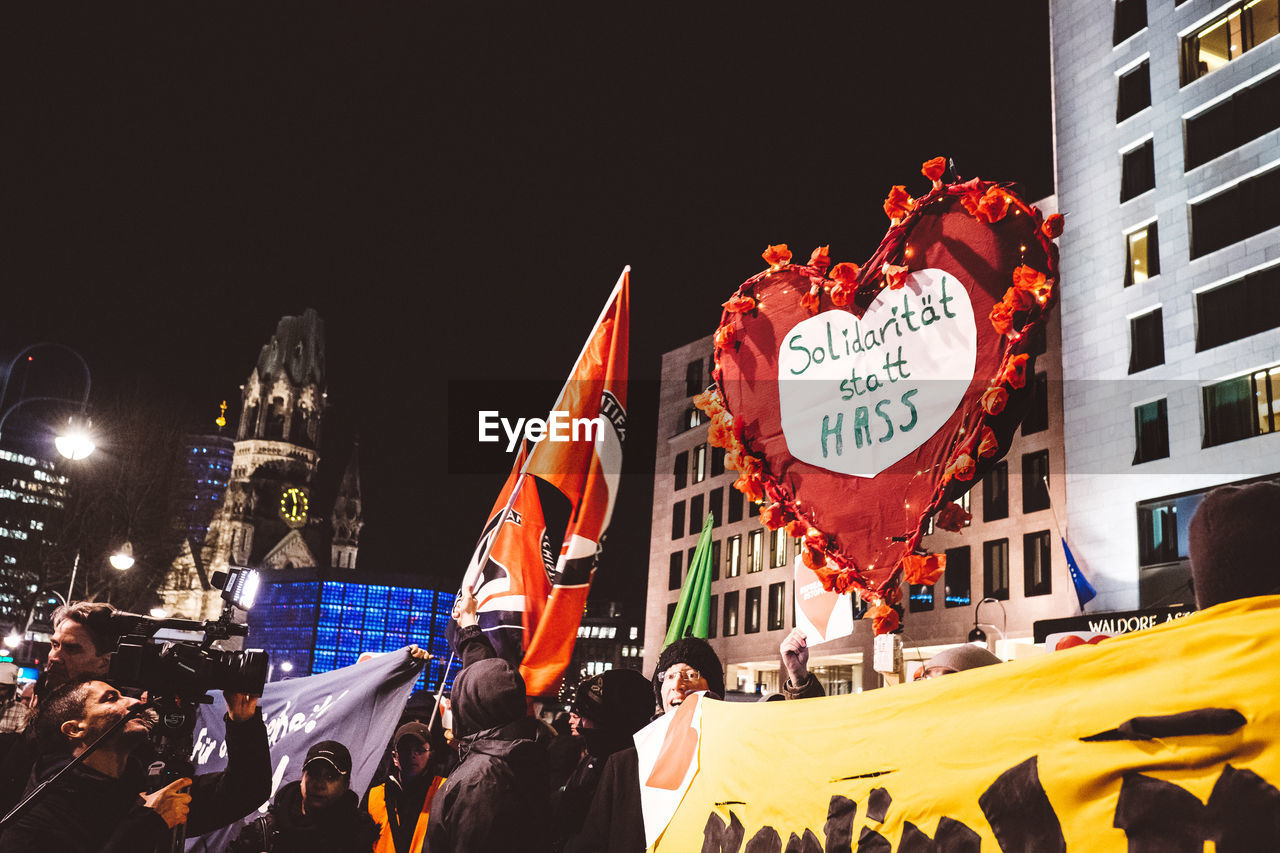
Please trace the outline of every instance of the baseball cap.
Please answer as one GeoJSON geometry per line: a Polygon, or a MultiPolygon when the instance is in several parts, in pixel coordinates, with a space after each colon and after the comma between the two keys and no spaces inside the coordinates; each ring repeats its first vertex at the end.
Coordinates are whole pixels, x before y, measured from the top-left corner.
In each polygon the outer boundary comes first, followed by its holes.
{"type": "Polygon", "coordinates": [[[350,775],[352,760],[348,749],[338,741],[328,740],[314,744],[308,749],[303,766],[304,770],[314,761],[321,761],[326,762],[336,769],[341,775],[350,775]]]}
{"type": "Polygon", "coordinates": [[[12,663],[5,662],[0,664],[0,685],[12,685],[16,684],[19,671],[17,666],[12,663]]]}
{"type": "Polygon", "coordinates": [[[430,731],[429,727],[422,723],[417,721],[411,721],[405,723],[396,730],[392,743],[397,746],[404,737],[411,737],[417,740],[424,745],[430,744],[430,731]]]}

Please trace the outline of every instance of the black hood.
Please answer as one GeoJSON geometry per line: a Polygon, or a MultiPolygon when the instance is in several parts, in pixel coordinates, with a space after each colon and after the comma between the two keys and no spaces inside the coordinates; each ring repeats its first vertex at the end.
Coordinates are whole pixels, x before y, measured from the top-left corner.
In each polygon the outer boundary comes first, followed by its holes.
{"type": "Polygon", "coordinates": [[[455,738],[464,738],[482,731],[503,726],[527,716],[525,684],[517,669],[501,658],[491,658],[476,662],[462,670],[456,678],[451,694],[455,738]]]}

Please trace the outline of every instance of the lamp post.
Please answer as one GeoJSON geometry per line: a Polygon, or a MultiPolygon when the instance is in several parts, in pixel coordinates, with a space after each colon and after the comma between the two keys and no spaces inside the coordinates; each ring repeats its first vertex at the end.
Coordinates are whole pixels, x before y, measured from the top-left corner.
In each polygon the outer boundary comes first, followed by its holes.
{"type": "Polygon", "coordinates": [[[25,356],[32,361],[31,353],[42,348],[56,348],[71,354],[78,362],[84,373],[84,394],[79,400],[67,397],[53,396],[24,397],[20,391],[18,399],[0,413],[0,438],[3,437],[4,426],[9,416],[20,407],[36,402],[73,404],[79,406],[78,419],[74,415],[68,422],[68,427],[55,438],[55,446],[60,454],[70,459],[83,459],[93,452],[95,446],[88,429],[89,422],[86,415],[91,387],[91,375],[86,361],[77,351],[63,344],[52,342],[42,342],[27,346],[18,352],[8,364],[0,389],[0,406],[4,406],[9,390],[9,382],[20,359],[25,356]]]}
{"type": "Polygon", "coordinates": [[[1002,602],[994,598],[988,597],[983,599],[975,606],[974,625],[968,636],[968,642],[986,647],[994,653],[995,643],[989,640],[987,635],[980,625],[990,628],[999,634],[999,639],[1002,644],[1005,640],[1004,627],[1007,627],[1007,615],[1002,602]],[[978,623],[979,608],[985,603],[994,603],[1000,606],[1002,614],[1002,628],[990,623],[978,623]]]}

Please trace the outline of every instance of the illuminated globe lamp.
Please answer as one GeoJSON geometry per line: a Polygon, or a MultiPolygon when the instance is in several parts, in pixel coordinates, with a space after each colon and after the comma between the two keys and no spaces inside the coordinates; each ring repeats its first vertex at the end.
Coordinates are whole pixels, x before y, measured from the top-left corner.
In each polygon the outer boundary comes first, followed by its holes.
{"type": "Polygon", "coordinates": [[[15,629],[4,638],[4,645],[11,650],[15,650],[23,643],[23,636],[15,629]]]}
{"type": "Polygon", "coordinates": [[[131,542],[125,541],[118,551],[109,556],[109,561],[112,567],[120,571],[125,571],[131,568],[135,564],[135,559],[131,542]]]}
{"type": "Polygon", "coordinates": [[[58,452],[67,459],[78,461],[88,457],[96,448],[96,444],[91,433],[91,423],[88,419],[80,420],[74,417],[68,419],[67,427],[55,437],[54,444],[58,452]]]}

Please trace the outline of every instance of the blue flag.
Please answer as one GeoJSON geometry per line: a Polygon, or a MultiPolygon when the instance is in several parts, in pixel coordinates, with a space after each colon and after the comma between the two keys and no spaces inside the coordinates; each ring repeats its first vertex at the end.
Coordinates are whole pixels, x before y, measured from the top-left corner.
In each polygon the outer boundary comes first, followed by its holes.
{"type": "Polygon", "coordinates": [[[1081,610],[1090,601],[1096,597],[1096,591],[1081,571],[1064,537],[1061,540],[1072,583],[1076,592],[1081,610]]]}
{"type": "MultiPolygon", "coordinates": [[[[272,796],[286,784],[301,778],[302,763],[309,746],[320,741],[333,739],[347,746],[353,760],[349,786],[359,797],[369,785],[398,724],[423,663],[412,660],[406,650],[382,654],[347,667],[312,676],[268,683],[259,704],[267,725],[272,765],[272,796]]],[[[220,692],[213,691],[214,703],[201,705],[194,733],[193,763],[197,774],[216,772],[226,768],[224,715],[226,707],[220,692]]],[[[265,813],[266,802],[261,809],[228,826],[186,841],[186,853],[223,853],[245,824],[265,813]]]]}

